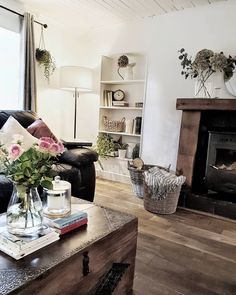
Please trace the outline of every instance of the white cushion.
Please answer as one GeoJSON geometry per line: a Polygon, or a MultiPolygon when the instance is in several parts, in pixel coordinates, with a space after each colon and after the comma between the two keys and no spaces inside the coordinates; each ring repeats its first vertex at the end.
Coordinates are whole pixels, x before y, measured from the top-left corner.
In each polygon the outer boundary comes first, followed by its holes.
{"type": "Polygon", "coordinates": [[[0,131],[0,143],[3,144],[6,149],[13,143],[13,135],[18,134],[22,136],[23,136],[23,143],[22,147],[26,150],[28,150],[32,145],[38,141],[38,139],[33,136],[23,127],[21,125],[14,117],[10,116],[3,126],[0,131]]]}

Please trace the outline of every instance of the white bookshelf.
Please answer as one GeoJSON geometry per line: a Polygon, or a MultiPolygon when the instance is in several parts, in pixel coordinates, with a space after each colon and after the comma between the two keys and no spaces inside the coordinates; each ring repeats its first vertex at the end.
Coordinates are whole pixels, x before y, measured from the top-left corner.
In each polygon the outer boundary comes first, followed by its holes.
{"type": "MultiPolygon", "coordinates": [[[[127,53],[119,54],[111,56],[102,56],[101,61],[100,97],[99,116],[99,134],[109,134],[117,141],[121,136],[122,143],[135,144],[140,143],[140,157],[142,153],[142,135],[144,122],[143,121],[143,115],[145,104],[146,76],[146,58],[143,54],[127,53]],[[132,133],[120,132],[104,131],[104,117],[106,117],[110,120],[114,120],[121,121],[123,117],[127,120],[133,120],[137,117],[142,117],[142,122],[141,129],[139,134],[135,133],[135,127],[132,133]],[[130,64],[134,62],[137,63],[133,69],[133,80],[122,80],[117,71],[118,68],[117,63],[119,57],[124,54],[128,56],[130,64]],[[104,90],[114,93],[118,88],[125,92],[125,100],[130,105],[126,106],[120,106],[106,105],[108,100],[104,100],[104,90]],[[142,103],[143,107],[137,107],[135,103],[142,103]]],[[[132,159],[114,157],[116,158],[111,157],[107,159],[100,159],[104,168],[102,172],[97,164],[98,175],[105,178],[125,182],[129,179],[129,172],[127,168],[127,161],[132,159]]],[[[121,75],[125,75],[126,68],[120,68],[121,75]]]]}

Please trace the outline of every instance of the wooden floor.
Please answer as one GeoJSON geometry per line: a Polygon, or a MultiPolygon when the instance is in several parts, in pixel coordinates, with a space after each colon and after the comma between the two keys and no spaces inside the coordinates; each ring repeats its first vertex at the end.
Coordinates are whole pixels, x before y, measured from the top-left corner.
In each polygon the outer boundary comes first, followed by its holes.
{"type": "Polygon", "coordinates": [[[162,216],[153,214],[144,210],[142,200],[138,199],[133,193],[130,185],[97,179],[95,202],[98,204],[122,211],[128,212],[137,216],[139,221],[139,230],[134,291],[135,295],[206,295],[236,295],[236,224],[235,222],[204,215],[181,209],[178,209],[175,214],[162,216]]]}

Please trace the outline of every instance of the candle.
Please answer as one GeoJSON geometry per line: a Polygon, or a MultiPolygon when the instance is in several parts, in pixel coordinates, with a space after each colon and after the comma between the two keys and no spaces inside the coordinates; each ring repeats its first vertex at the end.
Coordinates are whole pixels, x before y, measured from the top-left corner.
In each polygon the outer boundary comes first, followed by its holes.
{"type": "Polygon", "coordinates": [[[48,210],[57,210],[64,209],[65,205],[65,191],[58,191],[48,190],[47,193],[47,204],[48,210]]]}

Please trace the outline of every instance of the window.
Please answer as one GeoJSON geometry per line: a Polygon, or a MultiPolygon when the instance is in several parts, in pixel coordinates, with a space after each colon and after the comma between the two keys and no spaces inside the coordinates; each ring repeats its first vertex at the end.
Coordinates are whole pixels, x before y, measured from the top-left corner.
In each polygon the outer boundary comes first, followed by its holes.
{"type": "Polygon", "coordinates": [[[0,110],[7,109],[21,109],[19,96],[20,92],[19,90],[20,84],[20,36],[19,32],[11,31],[7,29],[0,27],[0,110]]]}

